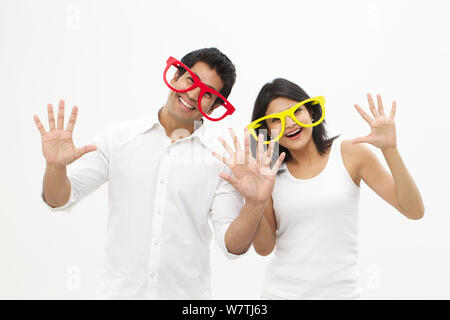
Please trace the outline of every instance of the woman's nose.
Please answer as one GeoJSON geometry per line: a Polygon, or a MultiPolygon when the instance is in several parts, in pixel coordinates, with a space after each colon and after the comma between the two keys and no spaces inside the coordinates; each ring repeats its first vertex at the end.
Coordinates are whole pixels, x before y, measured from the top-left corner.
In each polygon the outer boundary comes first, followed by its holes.
{"type": "Polygon", "coordinates": [[[296,123],[291,117],[287,116],[285,122],[286,128],[292,127],[296,125],[296,123]]]}

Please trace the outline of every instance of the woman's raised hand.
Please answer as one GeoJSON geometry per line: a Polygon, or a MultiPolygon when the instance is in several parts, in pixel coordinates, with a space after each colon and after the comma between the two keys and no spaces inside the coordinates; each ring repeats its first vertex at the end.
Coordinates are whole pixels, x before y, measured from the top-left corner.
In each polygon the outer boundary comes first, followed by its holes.
{"type": "Polygon", "coordinates": [[[373,118],[368,115],[359,105],[355,104],[356,109],[362,117],[371,127],[371,133],[366,136],[353,139],[352,143],[369,143],[381,149],[396,148],[397,144],[395,123],[394,119],[396,110],[396,102],[393,101],[391,110],[389,116],[386,116],[384,112],[382,100],[380,95],[377,95],[378,110],[375,106],[372,96],[368,92],[367,97],[369,105],[373,118]]]}
{"type": "Polygon", "coordinates": [[[223,172],[218,175],[231,184],[245,197],[246,201],[264,202],[268,201],[272,193],[275,179],[277,172],[285,157],[284,151],[280,156],[272,168],[270,167],[275,143],[271,141],[267,150],[264,152],[263,143],[263,135],[258,136],[258,143],[256,157],[255,159],[250,151],[250,135],[248,129],[245,127],[244,138],[244,151],[241,146],[233,129],[230,127],[230,134],[232,138],[235,149],[231,148],[224,139],[220,137],[219,140],[229,155],[228,159],[214,152],[213,155],[229,167],[233,175],[223,172]]]}

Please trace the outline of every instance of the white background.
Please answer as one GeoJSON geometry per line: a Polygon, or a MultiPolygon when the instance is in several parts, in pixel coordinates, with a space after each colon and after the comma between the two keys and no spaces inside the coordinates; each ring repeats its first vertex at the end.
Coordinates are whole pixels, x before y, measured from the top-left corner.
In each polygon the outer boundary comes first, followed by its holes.
{"type": "MultiPolygon", "coordinates": [[[[79,147],[108,124],[149,115],[165,102],[168,92],[162,80],[162,72],[169,55],[178,58],[195,49],[216,46],[236,64],[238,77],[230,99],[237,109],[232,118],[216,125],[242,128],[250,119],[254,100],[262,85],[276,77],[284,77],[302,86],[311,96],[324,95],[327,100],[327,122],[330,133],[353,137],[368,134],[369,128],[353,107],[356,102],[367,109],[366,92],[381,93],[388,111],[394,98],[398,103],[397,124],[399,149],[422,194],[426,208],[425,217],[418,221],[408,220],[362,184],[361,188],[359,265],[364,298],[450,299],[450,240],[448,118],[450,114],[448,101],[450,62],[450,2],[445,0],[411,1],[171,1],[68,1],[0,0],[0,105],[1,169],[0,200],[0,298],[78,299],[94,297],[98,285],[105,242],[107,210],[107,184],[76,206],[71,213],[49,213],[39,199],[45,163],[41,151],[40,136],[32,120],[33,114],[38,114],[47,126],[46,104],[64,98],[69,106],[78,105],[80,110],[73,138],[79,147]]],[[[213,241],[212,268],[213,297],[220,299],[259,299],[264,269],[270,257],[259,257],[252,251],[238,261],[227,261],[213,241]]]]}

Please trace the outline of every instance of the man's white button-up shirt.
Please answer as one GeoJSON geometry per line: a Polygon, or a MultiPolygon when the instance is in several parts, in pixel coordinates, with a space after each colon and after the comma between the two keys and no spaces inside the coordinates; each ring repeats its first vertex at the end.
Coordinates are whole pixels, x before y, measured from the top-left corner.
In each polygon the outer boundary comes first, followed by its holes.
{"type": "Polygon", "coordinates": [[[158,111],[146,118],[124,122],[109,126],[90,141],[97,146],[97,150],[86,154],[67,167],[67,175],[71,185],[70,199],[64,206],[53,208],[47,205],[52,211],[62,210],[69,211],[78,202],[105,183],[109,183],[108,198],[109,208],[106,250],[102,280],[97,297],[103,299],[206,299],[211,298],[209,247],[212,235],[209,218],[213,225],[217,242],[227,257],[236,258],[226,248],[224,238],[227,228],[238,215],[244,204],[244,199],[229,183],[218,177],[219,172],[230,170],[211,155],[213,150],[223,154],[217,142],[217,136],[209,135],[205,123],[195,130],[193,134],[172,143],[158,119],[158,111]]]}

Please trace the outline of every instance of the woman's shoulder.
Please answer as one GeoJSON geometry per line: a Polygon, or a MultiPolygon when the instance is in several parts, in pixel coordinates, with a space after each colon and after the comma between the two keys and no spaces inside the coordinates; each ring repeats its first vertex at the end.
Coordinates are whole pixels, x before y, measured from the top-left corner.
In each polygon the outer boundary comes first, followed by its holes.
{"type": "Polygon", "coordinates": [[[343,161],[346,167],[351,170],[351,168],[355,169],[359,171],[360,168],[366,164],[371,162],[376,157],[374,152],[370,148],[368,145],[362,143],[354,144],[352,143],[353,139],[341,139],[341,153],[343,161]]]}
{"type": "Polygon", "coordinates": [[[360,143],[354,144],[352,139],[346,138],[342,138],[341,140],[340,138],[341,147],[341,151],[343,156],[362,158],[369,156],[374,153],[372,151],[366,144],[360,143]]]}

